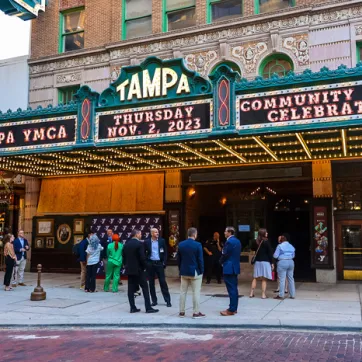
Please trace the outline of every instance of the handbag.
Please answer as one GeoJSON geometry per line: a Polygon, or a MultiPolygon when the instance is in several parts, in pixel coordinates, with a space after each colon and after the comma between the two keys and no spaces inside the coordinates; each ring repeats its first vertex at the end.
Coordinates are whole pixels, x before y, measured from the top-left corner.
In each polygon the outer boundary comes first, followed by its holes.
{"type": "Polygon", "coordinates": [[[263,239],[260,243],[258,248],[255,254],[252,258],[251,260],[251,264],[254,265],[256,261],[256,257],[259,250],[263,242],[263,239]]]}

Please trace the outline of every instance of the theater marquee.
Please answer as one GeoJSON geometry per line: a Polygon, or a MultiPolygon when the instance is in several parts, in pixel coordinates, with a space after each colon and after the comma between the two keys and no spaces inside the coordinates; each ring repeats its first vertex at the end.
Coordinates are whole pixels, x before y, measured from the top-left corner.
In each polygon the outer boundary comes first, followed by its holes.
{"type": "Polygon", "coordinates": [[[169,137],[187,134],[194,134],[211,132],[212,124],[212,100],[195,101],[154,106],[100,112],[96,114],[96,142],[102,143],[123,140],[127,140],[145,138],[152,138],[169,137]]]}
{"type": "Polygon", "coordinates": [[[362,82],[358,81],[354,82],[293,89],[280,90],[262,93],[242,95],[237,96],[237,128],[242,129],[279,126],[314,123],[339,121],[356,119],[361,117],[362,111],[362,82]]]}
{"type": "Polygon", "coordinates": [[[31,149],[37,149],[48,148],[54,146],[60,147],[64,146],[73,145],[76,143],[76,138],[77,116],[64,116],[62,117],[46,118],[4,123],[0,125],[0,150],[7,151],[11,151],[31,149]]]}

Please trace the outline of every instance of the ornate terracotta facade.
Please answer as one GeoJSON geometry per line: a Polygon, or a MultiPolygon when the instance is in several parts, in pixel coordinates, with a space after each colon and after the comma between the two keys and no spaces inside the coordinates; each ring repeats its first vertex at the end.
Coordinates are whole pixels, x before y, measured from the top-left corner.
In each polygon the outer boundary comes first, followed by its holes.
{"type": "Polygon", "coordinates": [[[288,56],[293,62],[294,71],[298,73],[308,68],[315,72],[325,66],[333,70],[343,63],[348,67],[355,66],[357,61],[356,42],[362,41],[362,6],[357,1],[341,1],[341,2],[322,4],[306,7],[301,6],[277,13],[249,16],[236,21],[202,25],[176,32],[160,33],[143,38],[106,44],[101,47],[30,60],[30,91],[29,102],[31,107],[54,105],[58,103],[58,88],[86,84],[96,91],[100,91],[106,87],[109,81],[117,78],[120,67],[138,64],[147,57],[153,55],[166,59],[182,57],[189,68],[198,72],[203,76],[211,73],[215,66],[223,62],[233,62],[239,69],[242,77],[252,79],[258,76],[261,64],[266,57],[279,53],[288,56]]]}

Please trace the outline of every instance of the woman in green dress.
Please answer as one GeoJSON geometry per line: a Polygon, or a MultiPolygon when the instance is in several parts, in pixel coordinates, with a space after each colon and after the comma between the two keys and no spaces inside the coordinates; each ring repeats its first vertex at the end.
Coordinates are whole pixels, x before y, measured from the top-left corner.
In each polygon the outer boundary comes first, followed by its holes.
{"type": "Polygon", "coordinates": [[[108,260],[106,276],[104,284],[104,291],[108,293],[111,279],[113,279],[112,290],[113,294],[118,292],[118,287],[120,276],[120,272],[122,264],[122,253],[123,245],[120,241],[119,235],[115,233],[112,237],[112,243],[108,244],[107,253],[108,260]]]}

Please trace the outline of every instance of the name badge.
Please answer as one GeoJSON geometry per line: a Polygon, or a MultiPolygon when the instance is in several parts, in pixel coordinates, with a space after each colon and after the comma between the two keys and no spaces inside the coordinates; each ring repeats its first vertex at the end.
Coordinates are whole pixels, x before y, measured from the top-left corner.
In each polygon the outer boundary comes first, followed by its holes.
{"type": "Polygon", "coordinates": [[[162,248],[160,248],[160,252],[163,253],[164,251],[164,249],[162,248]]]}

